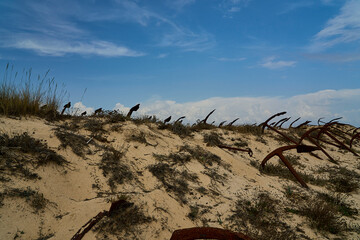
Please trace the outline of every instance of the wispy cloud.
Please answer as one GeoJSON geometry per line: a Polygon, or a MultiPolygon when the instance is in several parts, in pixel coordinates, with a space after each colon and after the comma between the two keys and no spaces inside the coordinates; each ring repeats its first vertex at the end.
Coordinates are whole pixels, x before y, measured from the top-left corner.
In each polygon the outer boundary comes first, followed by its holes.
{"type": "Polygon", "coordinates": [[[337,63],[342,63],[349,62],[360,61],[360,53],[355,53],[357,52],[353,53],[341,53],[335,54],[317,53],[305,54],[304,56],[310,59],[318,60],[323,61],[337,63]]]}
{"type": "Polygon", "coordinates": [[[231,18],[233,14],[238,12],[242,10],[244,8],[248,6],[248,4],[253,0],[222,0],[220,4],[219,3],[220,8],[223,12],[224,13],[224,17],[228,17],[231,18]]]}
{"type": "Polygon", "coordinates": [[[161,53],[163,54],[160,54],[156,57],[160,59],[162,58],[165,58],[170,54],[166,53],[161,53]]]}
{"type": "Polygon", "coordinates": [[[360,41],[360,1],[356,0],[348,0],[341,9],[339,14],[335,17],[329,20],[324,28],[314,36],[312,43],[309,48],[312,51],[322,51],[335,46],[336,45],[350,43],[354,42],[359,43],[360,41]]]}
{"type": "Polygon", "coordinates": [[[186,51],[195,51],[200,52],[214,47],[216,43],[215,39],[213,35],[203,31],[198,33],[195,33],[186,29],[177,28],[171,33],[164,35],[159,45],[165,47],[178,47],[186,51]]]}
{"type": "Polygon", "coordinates": [[[93,114],[94,112],[94,108],[90,107],[86,107],[82,102],[76,102],[73,107],[72,110],[72,114],[75,115],[79,115],[84,112],[86,111],[86,114],[89,115],[93,114]]]}
{"type": "Polygon", "coordinates": [[[244,57],[235,58],[219,57],[215,57],[213,58],[219,61],[228,62],[237,62],[246,60],[246,58],[244,57]]]}
{"type": "Polygon", "coordinates": [[[287,67],[291,67],[295,66],[296,62],[297,61],[284,61],[280,60],[276,61],[276,57],[272,57],[274,56],[264,59],[263,63],[260,64],[262,67],[270,69],[279,69],[287,67]]]}
{"type": "Polygon", "coordinates": [[[120,57],[124,56],[131,57],[136,57],[143,56],[144,53],[139,52],[129,49],[125,47],[116,45],[110,42],[104,41],[93,41],[89,42],[73,41],[66,41],[51,39],[23,38],[12,41],[14,42],[3,44],[7,47],[13,48],[30,50],[34,51],[40,55],[57,56],[63,56],[67,54],[92,55],[102,56],[107,57],[120,57]]]}
{"type": "Polygon", "coordinates": [[[118,45],[112,42],[98,39],[90,31],[80,28],[74,19],[78,17],[76,14],[76,9],[82,9],[78,2],[65,1],[60,4],[56,2],[40,1],[27,1],[21,8],[16,5],[10,5],[8,6],[11,11],[9,15],[11,19],[9,27],[1,30],[2,36],[0,40],[0,47],[5,48],[13,48],[33,51],[40,55],[57,56],[63,56],[68,54],[89,55],[93,55],[107,57],[136,57],[143,56],[144,53],[133,50],[127,47],[118,45]],[[67,7],[68,11],[64,10],[67,7]]]}
{"type": "Polygon", "coordinates": [[[285,14],[296,10],[301,8],[310,7],[314,5],[315,3],[316,2],[312,1],[307,0],[305,1],[287,2],[284,8],[279,14],[285,14]]]}
{"type": "Polygon", "coordinates": [[[194,3],[195,3],[196,0],[167,0],[167,4],[172,8],[179,10],[180,10],[184,7],[188,5],[190,5],[194,3]]]}
{"type": "MultiPolygon", "coordinates": [[[[211,110],[216,109],[216,110],[209,120],[218,123],[225,120],[230,121],[240,117],[239,123],[260,123],[276,112],[287,111],[289,116],[294,118],[301,117],[304,121],[309,120],[316,122],[318,118],[323,117],[330,120],[335,117],[343,117],[344,122],[356,125],[360,125],[360,108],[357,103],[360,102],[360,89],[346,89],[342,90],[325,90],[317,92],[285,98],[283,97],[257,97],[211,98],[196,102],[179,103],[169,100],[158,100],[142,103],[140,108],[137,114],[157,115],[161,120],[171,115],[175,118],[185,115],[187,121],[192,123],[199,119],[203,119],[211,110]]],[[[119,109],[126,113],[129,108],[117,103],[114,109],[119,109]]]]}

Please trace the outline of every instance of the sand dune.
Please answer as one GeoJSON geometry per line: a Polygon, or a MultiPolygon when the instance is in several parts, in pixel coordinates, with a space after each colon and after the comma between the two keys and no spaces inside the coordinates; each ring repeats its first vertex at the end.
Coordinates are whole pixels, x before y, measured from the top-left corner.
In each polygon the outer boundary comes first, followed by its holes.
{"type": "MultiPolygon", "coordinates": [[[[302,188],[276,156],[268,161],[268,171],[259,171],[259,165],[266,155],[278,147],[288,145],[277,133],[267,130],[263,133],[222,128],[200,129],[187,136],[180,136],[169,129],[149,121],[122,121],[112,123],[105,118],[76,117],[61,121],[51,122],[36,118],[15,119],[0,117],[1,140],[0,153],[1,172],[0,185],[0,239],[69,239],[90,219],[103,210],[108,210],[112,201],[123,198],[135,205],[115,216],[104,218],[82,239],[170,239],[172,232],[177,229],[199,226],[208,226],[229,229],[242,232],[256,239],[360,239],[360,218],[358,214],[360,207],[360,158],[350,152],[328,144],[323,144],[327,151],[339,164],[332,163],[321,151],[316,151],[316,156],[306,153],[297,153],[295,149],[285,152],[297,171],[301,173],[310,189],[302,188]],[[39,139],[39,143],[29,143],[30,150],[25,151],[25,146],[12,147],[4,136],[12,139],[25,133],[27,141],[39,139]],[[223,145],[253,149],[252,158],[247,153],[220,148],[210,142],[220,140],[223,145]],[[320,215],[320,224],[310,215],[314,214],[320,215]]],[[[355,142],[353,149],[360,155],[360,142],[355,142]]],[[[282,130],[286,133],[298,137],[294,131],[282,130]]],[[[25,142],[24,138],[18,138],[15,143],[25,142]]]]}

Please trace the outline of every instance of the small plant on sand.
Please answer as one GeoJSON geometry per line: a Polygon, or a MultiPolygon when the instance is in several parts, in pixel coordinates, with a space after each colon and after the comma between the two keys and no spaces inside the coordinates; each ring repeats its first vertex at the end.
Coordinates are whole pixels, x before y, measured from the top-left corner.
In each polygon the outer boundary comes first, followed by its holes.
{"type": "Polygon", "coordinates": [[[109,178],[108,183],[112,190],[114,190],[116,186],[115,184],[122,184],[127,180],[132,180],[134,177],[132,172],[128,166],[124,163],[123,162],[123,158],[125,154],[125,152],[116,150],[117,149],[111,148],[107,148],[109,149],[106,149],[102,156],[102,157],[99,168],[102,169],[103,173],[104,176],[109,178]]]}
{"type": "Polygon", "coordinates": [[[314,197],[308,201],[303,202],[303,204],[299,210],[299,214],[307,217],[310,221],[310,225],[315,228],[321,230],[327,231],[331,233],[336,234],[344,230],[346,225],[340,218],[337,212],[337,208],[332,204],[316,197],[314,197]]]}
{"type": "Polygon", "coordinates": [[[196,182],[198,178],[195,174],[191,174],[185,170],[184,171],[180,171],[173,168],[167,163],[157,163],[159,164],[150,165],[149,170],[164,186],[167,191],[174,193],[179,200],[183,203],[187,203],[186,195],[190,190],[189,186],[188,181],[196,182]]]}
{"type": "Polygon", "coordinates": [[[49,201],[45,198],[44,198],[43,194],[39,193],[40,192],[35,191],[28,187],[28,188],[25,189],[13,188],[5,190],[6,191],[1,194],[3,199],[4,197],[15,198],[21,198],[25,199],[28,204],[37,212],[45,208],[47,204],[49,201]]]}
{"type": "Polygon", "coordinates": [[[217,134],[216,132],[212,132],[208,134],[204,134],[204,141],[207,145],[208,146],[215,146],[222,145],[222,137],[217,134]]]}
{"type": "MultiPolygon", "coordinates": [[[[65,148],[69,146],[75,154],[79,156],[84,157],[86,150],[89,150],[89,146],[87,143],[89,139],[81,135],[72,133],[67,131],[62,131],[58,129],[55,132],[55,136],[59,139],[61,143],[60,147],[65,148]]],[[[91,140],[89,144],[93,144],[93,140],[92,142],[91,140]]]]}
{"type": "Polygon", "coordinates": [[[187,215],[187,217],[191,219],[193,221],[194,221],[198,218],[199,212],[199,207],[195,205],[196,206],[190,206],[190,211],[187,215]]]}
{"type": "Polygon", "coordinates": [[[297,239],[295,232],[287,225],[284,222],[280,221],[280,211],[277,207],[278,205],[278,201],[271,198],[269,194],[265,192],[261,192],[251,200],[245,200],[240,198],[236,201],[234,209],[232,210],[232,214],[227,219],[231,224],[232,227],[236,230],[244,233],[255,239],[263,240],[288,239],[297,239]]]}
{"type": "Polygon", "coordinates": [[[34,166],[35,168],[46,165],[50,164],[54,164],[62,166],[66,166],[69,162],[52,150],[47,147],[47,144],[30,136],[26,133],[22,133],[24,134],[15,135],[11,137],[6,134],[0,134],[0,145],[1,147],[0,152],[3,154],[0,154],[0,166],[4,169],[4,173],[6,173],[10,175],[19,174],[27,179],[38,179],[40,178],[37,173],[32,172],[28,166],[34,166]]]}
{"type": "Polygon", "coordinates": [[[196,159],[197,160],[203,165],[207,167],[209,166],[213,166],[214,163],[221,165],[223,164],[220,157],[205,150],[199,146],[194,147],[194,148],[188,145],[181,146],[179,152],[186,152],[190,154],[192,158],[196,159]]]}
{"type": "Polygon", "coordinates": [[[120,208],[112,211],[110,215],[106,216],[99,222],[94,226],[93,231],[98,233],[102,235],[101,238],[107,240],[109,235],[118,237],[120,236],[125,237],[123,239],[139,239],[139,233],[141,233],[137,227],[143,224],[148,224],[154,220],[150,217],[146,216],[142,211],[142,207],[140,207],[130,202],[126,202],[126,204],[120,208]]]}

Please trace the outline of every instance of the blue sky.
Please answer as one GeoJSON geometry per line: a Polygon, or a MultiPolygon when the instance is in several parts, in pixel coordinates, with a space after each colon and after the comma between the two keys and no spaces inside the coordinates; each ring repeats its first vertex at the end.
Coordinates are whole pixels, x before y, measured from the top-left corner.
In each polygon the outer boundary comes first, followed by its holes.
{"type": "Polygon", "coordinates": [[[360,0],[165,0],[161,1],[121,0],[1,0],[0,5],[0,64],[4,67],[9,61],[20,72],[31,67],[36,74],[43,74],[50,68],[50,76],[54,76],[58,83],[65,83],[68,94],[63,101],[70,101],[78,107],[89,110],[100,107],[125,111],[136,103],[141,103],[139,114],[155,114],[161,117],[185,115],[192,122],[214,108],[218,109],[212,118],[217,121],[240,117],[240,122],[257,122],[276,111],[287,110],[295,118],[299,116],[312,120],[323,116],[328,118],[343,116],[345,121],[360,125],[360,0]]]}

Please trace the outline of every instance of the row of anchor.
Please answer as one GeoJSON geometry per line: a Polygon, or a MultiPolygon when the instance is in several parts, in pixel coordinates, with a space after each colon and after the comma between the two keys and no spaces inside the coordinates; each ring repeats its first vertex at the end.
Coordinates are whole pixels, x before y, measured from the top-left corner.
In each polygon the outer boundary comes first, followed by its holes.
{"type": "MultiPolygon", "coordinates": [[[[261,168],[264,168],[269,159],[277,155],[303,187],[308,188],[305,182],[295,170],[283,154],[283,152],[293,149],[297,149],[297,153],[311,153],[320,150],[325,154],[329,161],[337,164],[337,161],[326,151],[325,147],[320,144],[320,142],[331,145],[335,147],[349,151],[355,156],[359,156],[352,148],[355,139],[360,139],[360,133],[359,129],[343,123],[337,122],[342,118],[335,118],[328,122],[323,122],[321,117],[318,121],[318,127],[313,127],[308,130],[298,139],[294,139],[279,130],[276,126],[281,122],[281,124],[290,119],[291,118],[284,118],[274,124],[268,124],[271,120],[279,116],[286,114],[286,112],[282,112],[274,115],[258,126],[262,126],[262,133],[267,128],[274,131],[293,144],[291,145],[280,147],[268,154],[263,160],[261,164],[261,168]],[[349,130],[345,131],[338,127],[345,125],[349,126],[349,130]],[[303,144],[304,140],[308,140],[312,145],[307,145],[303,144]],[[330,141],[322,137],[323,135],[327,136],[330,141]]],[[[311,122],[307,120],[304,124],[298,125],[301,126],[306,125],[311,122]]]]}

